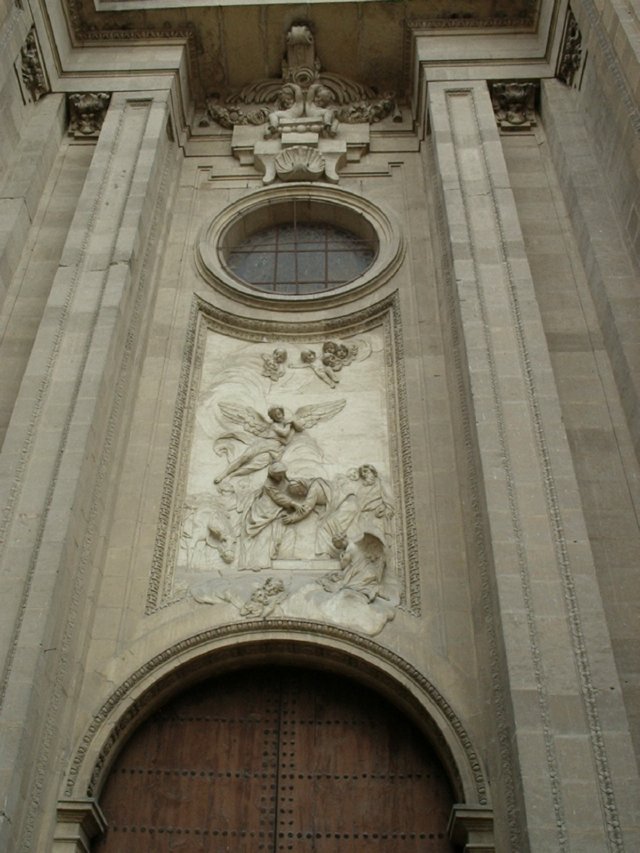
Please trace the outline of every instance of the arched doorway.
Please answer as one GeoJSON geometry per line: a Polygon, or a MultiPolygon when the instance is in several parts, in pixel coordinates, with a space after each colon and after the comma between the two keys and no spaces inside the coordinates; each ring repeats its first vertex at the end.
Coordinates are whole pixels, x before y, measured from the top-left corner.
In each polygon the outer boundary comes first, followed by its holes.
{"type": "Polygon", "coordinates": [[[128,741],[114,765],[99,800],[110,828],[93,846],[93,853],[161,853],[178,850],[187,853],[316,851],[320,853],[387,851],[450,853],[455,849],[447,839],[446,826],[454,798],[441,764],[417,727],[384,698],[359,684],[332,673],[288,667],[267,666],[230,673],[194,686],[151,716],[128,741]]]}

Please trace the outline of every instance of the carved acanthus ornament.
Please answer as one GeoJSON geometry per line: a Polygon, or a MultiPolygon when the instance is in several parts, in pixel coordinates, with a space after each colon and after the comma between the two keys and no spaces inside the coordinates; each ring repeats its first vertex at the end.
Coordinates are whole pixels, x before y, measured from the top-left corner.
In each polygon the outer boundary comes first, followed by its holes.
{"type": "Polygon", "coordinates": [[[536,83],[515,81],[513,82],[497,83],[491,84],[491,98],[498,125],[502,131],[510,132],[527,130],[536,125],[535,107],[536,95],[536,83]]]}
{"type": "Polygon", "coordinates": [[[576,73],[580,67],[582,62],[582,36],[576,19],[570,7],[568,9],[563,44],[560,56],[557,75],[559,79],[568,86],[572,86],[576,73]]]}
{"type": "Polygon", "coordinates": [[[398,112],[393,94],[379,97],[373,89],[335,74],[323,72],[315,50],[314,35],[306,24],[291,26],[286,38],[286,54],[282,64],[282,77],[278,79],[265,79],[249,85],[221,100],[217,95],[207,100],[207,117],[225,128],[233,130],[232,148],[235,156],[243,163],[256,165],[264,175],[263,181],[268,184],[278,177],[282,180],[315,180],[323,177],[332,182],[338,181],[337,168],[347,159],[358,159],[368,146],[370,125],[398,112]],[[348,131],[341,125],[352,125],[348,131]]]}
{"type": "Polygon", "coordinates": [[[69,115],[69,134],[77,138],[97,138],[101,129],[111,97],[109,93],[77,93],[68,95],[69,115]]]}
{"type": "Polygon", "coordinates": [[[20,75],[23,83],[32,100],[36,102],[50,90],[39,51],[36,35],[35,27],[32,27],[21,50],[21,62],[20,75]]]}

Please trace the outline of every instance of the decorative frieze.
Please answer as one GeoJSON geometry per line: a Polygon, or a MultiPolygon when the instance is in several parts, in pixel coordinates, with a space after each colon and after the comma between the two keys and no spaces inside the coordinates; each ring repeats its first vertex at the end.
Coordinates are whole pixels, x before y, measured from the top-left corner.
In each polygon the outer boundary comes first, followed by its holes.
{"type": "Polygon", "coordinates": [[[45,72],[40,53],[34,25],[32,26],[21,50],[20,75],[24,90],[33,102],[37,102],[42,96],[50,91],[50,87],[45,72]]]}
{"type": "Polygon", "coordinates": [[[69,134],[77,138],[98,138],[111,97],[109,93],[90,93],[86,92],[68,95],[69,117],[69,134]]]}
{"type": "Polygon", "coordinates": [[[582,62],[582,36],[576,19],[570,7],[568,7],[563,42],[558,65],[557,77],[568,86],[573,86],[576,74],[580,67],[582,62]]]}
{"type": "Polygon", "coordinates": [[[490,88],[492,104],[498,125],[501,130],[508,132],[529,130],[536,125],[535,107],[537,88],[537,84],[533,82],[513,81],[490,84],[490,88]]]}

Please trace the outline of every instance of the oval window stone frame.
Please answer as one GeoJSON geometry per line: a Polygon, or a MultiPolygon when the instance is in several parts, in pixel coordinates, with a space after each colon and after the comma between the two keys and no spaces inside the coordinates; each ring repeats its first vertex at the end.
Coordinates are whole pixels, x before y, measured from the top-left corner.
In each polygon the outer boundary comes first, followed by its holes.
{"type": "Polygon", "coordinates": [[[196,265],[201,275],[210,286],[240,301],[262,307],[280,309],[286,306],[298,309],[315,306],[319,301],[326,305],[350,301],[382,286],[394,275],[402,262],[405,247],[400,230],[387,213],[366,198],[345,190],[323,185],[293,184],[267,188],[250,194],[230,204],[219,214],[203,226],[196,245],[196,265]],[[269,210],[274,205],[286,205],[295,201],[302,202],[311,209],[310,216],[359,234],[366,233],[373,235],[377,244],[376,254],[370,266],[359,276],[353,280],[330,290],[298,295],[264,292],[246,283],[231,271],[226,263],[224,253],[228,245],[271,224],[273,218],[269,210]]]}

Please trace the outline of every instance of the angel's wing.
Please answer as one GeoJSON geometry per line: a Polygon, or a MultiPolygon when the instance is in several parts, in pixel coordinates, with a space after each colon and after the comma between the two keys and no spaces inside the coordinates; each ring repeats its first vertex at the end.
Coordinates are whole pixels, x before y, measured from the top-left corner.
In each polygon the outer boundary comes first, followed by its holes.
{"type": "Polygon", "coordinates": [[[372,353],[372,346],[369,340],[365,338],[358,338],[354,343],[350,345],[350,350],[353,355],[353,360],[357,363],[366,360],[372,353]],[[352,349],[355,348],[355,353],[352,349]]]}
{"type": "Polygon", "coordinates": [[[340,412],[346,406],[346,399],[341,399],[333,402],[322,404],[311,404],[298,408],[294,415],[294,421],[296,421],[305,429],[312,427],[318,423],[332,418],[340,412]]]}
{"type": "Polygon", "coordinates": [[[257,436],[265,436],[270,434],[271,430],[271,423],[257,411],[251,407],[247,406],[243,406],[229,402],[219,402],[219,408],[223,415],[229,420],[234,423],[240,424],[247,432],[257,436]]]}

